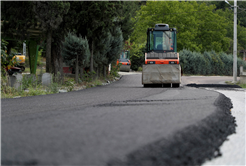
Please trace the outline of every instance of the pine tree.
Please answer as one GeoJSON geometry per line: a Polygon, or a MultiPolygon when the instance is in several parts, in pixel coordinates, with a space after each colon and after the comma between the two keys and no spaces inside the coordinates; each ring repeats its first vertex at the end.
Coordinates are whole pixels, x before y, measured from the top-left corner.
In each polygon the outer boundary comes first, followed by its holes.
{"type": "MultiPolygon", "coordinates": [[[[70,67],[75,67],[75,81],[78,83],[79,68],[83,68],[87,66],[85,65],[88,65],[90,56],[89,46],[88,43],[87,38],[82,38],[80,35],[79,37],[76,35],[72,33],[68,33],[68,34],[63,43],[62,51],[62,55],[65,63],[66,62],[70,67]]],[[[82,78],[83,72],[83,70],[80,70],[80,75],[82,78]]]]}

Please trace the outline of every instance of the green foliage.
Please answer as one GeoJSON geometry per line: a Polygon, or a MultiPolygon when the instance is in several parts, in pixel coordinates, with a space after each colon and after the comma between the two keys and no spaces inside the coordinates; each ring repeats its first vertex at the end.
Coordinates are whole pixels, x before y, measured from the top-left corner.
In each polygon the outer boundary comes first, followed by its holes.
{"type": "Polygon", "coordinates": [[[147,28],[154,27],[158,23],[167,23],[171,27],[177,28],[177,47],[179,51],[185,48],[190,50],[199,52],[200,51],[204,52],[206,50],[215,50],[216,52],[223,51],[227,48],[227,44],[225,38],[227,32],[225,28],[228,24],[225,18],[214,12],[215,6],[208,6],[204,3],[199,4],[194,1],[183,2],[175,1],[147,1],[146,5],[142,6],[135,19],[138,20],[134,28],[134,31],[130,39],[134,42],[144,44],[146,43],[146,32],[147,28]]]}
{"type": "MultiPolygon", "coordinates": [[[[245,10],[246,8],[246,2],[244,1],[237,1],[237,6],[239,7],[237,11],[237,18],[239,22],[240,25],[246,27],[246,22],[245,18],[246,16],[246,12],[242,10],[245,10]],[[239,9],[240,8],[242,9],[239,9]]],[[[220,9],[224,11],[227,10],[231,10],[231,13],[233,13],[233,8],[231,8],[228,4],[223,1],[206,1],[205,3],[208,5],[214,5],[216,6],[216,10],[220,9]]],[[[228,2],[233,6],[234,6],[234,2],[232,1],[228,2]]],[[[204,1],[203,2],[204,4],[204,1]]]]}
{"type": "Polygon", "coordinates": [[[21,83],[23,91],[24,90],[28,89],[30,87],[35,87],[37,85],[37,81],[34,75],[23,75],[22,82],[21,83]]]}
{"type": "Polygon", "coordinates": [[[137,71],[142,71],[142,67],[139,67],[137,71]]]}
{"type": "Polygon", "coordinates": [[[31,1],[1,1],[1,20],[3,20],[3,25],[1,29],[2,33],[4,34],[0,37],[2,38],[6,38],[5,37],[9,38],[16,39],[26,40],[30,38],[30,32],[27,30],[32,27],[30,26],[37,25],[37,20],[36,16],[33,10],[33,2],[31,1]]]}
{"type": "Polygon", "coordinates": [[[59,91],[59,84],[55,82],[52,83],[46,88],[47,92],[54,93],[58,93],[59,91]]]}
{"type": "Polygon", "coordinates": [[[97,78],[94,82],[94,85],[96,86],[100,85],[98,86],[102,85],[102,81],[98,79],[97,78]]]}
{"type": "Polygon", "coordinates": [[[121,64],[117,65],[113,65],[110,72],[110,75],[114,77],[119,77],[118,71],[119,73],[120,69],[120,66],[121,64]]]}
{"type": "MultiPolygon", "coordinates": [[[[180,52],[180,64],[182,68],[182,70],[184,74],[193,75],[223,75],[232,76],[233,70],[233,57],[230,53],[229,55],[223,52],[217,53],[215,51],[205,52],[203,54],[198,52],[194,52],[185,49],[180,52]]],[[[245,67],[243,68],[246,68],[246,64],[242,59],[238,58],[237,65],[237,71],[239,77],[240,64],[241,65],[245,67]]]]}
{"type": "MultiPolygon", "coordinates": [[[[233,30],[234,22],[233,23],[234,18],[233,11],[228,9],[224,9],[226,10],[217,10],[216,13],[217,13],[221,16],[222,16],[227,19],[228,24],[225,28],[227,32],[223,42],[224,42],[225,49],[224,47],[223,50],[228,54],[233,53],[233,34],[234,28],[233,30]]],[[[246,49],[246,37],[245,39],[246,33],[246,26],[243,26],[238,24],[237,27],[237,50],[239,51],[245,49],[246,49]]],[[[238,54],[239,57],[243,58],[242,54],[238,54]]],[[[245,12],[246,14],[246,11],[245,12]]]]}
{"type": "Polygon", "coordinates": [[[70,80],[72,79],[65,81],[65,87],[67,87],[67,91],[69,92],[73,90],[75,85],[75,84],[74,80],[70,80]]]}
{"type": "Polygon", "coordinates": [[[15,57],[14,59],[12,58],[16,55],[12,53],[8,55],[6,52],[7,48],[8,42],[2,39],[1,42],[1,74],[5,74],[5,68],[7,68],[9,66],[13,66],[18,64],[17,60],[16,59],[15,57]]]}
{"type": "Polygon", "coordinates": [[[139,8],[138,2],[134,1],[121,1],[119,5],[119,7],[117,11],[119,16],[118,16],[120,27],[121,25],[122,34],[123,32],[123,37],[124,41],[128,40],[130,36],[134,29],[134,24],[137,22],[131,18],[135,17],[137,9],[138,11],[140,7],[139,8]]]}
{"type": "Polygon", "coordinates": [[[121,40],[121,36],[122,32],[120,25],[121,21],[125,19],[119,14],[120,9],[122,9],[122,2],[104,1],[84,1],[79,4],[80,6],[80,18],[83,18],[83,21],[80,21],[76,29],[77,33],[81,33],[82,37],[86,36],[89,42],[90,48],[92,54],[90,62],[90,71],[92,72],[95,66],[97,69],[101,65],[109,64],[110,62],[114,60],[116,56],[118,56],[117,52],[122,51],[118,48],[123,44],[121,40]],[[103,11],[103,14],[100,12],[103,11]]]}
{"type": "Polygon", "coordinates": [[[131,53],[130,52],[131,68],[132,70],[136,70],[137,71],[140,66],[141,68],[144,63],[145,58],[144,57],[145,49],[145,45],[141,44],[132,43],[132,46],[130,51],[131,53]]]}
{"type": "Polygon", "coordinates": [[[94,71],[92,72],[84,72],[83,79],[83,81],[87,82],[91,82],[96,74],[96,72],[94,71]]]}
{"type": "Polygon", "coordinates": [[[106,57],[108,61],[106,64],[107,65],[118,59],[121,52],[123,48],[123,35],[121,30],[120,27],[112,27],[110,32],[111,34],[110,50],[107,51],[106,56],[106,57]]]}
{"type": "Polygon", "coordinates": [[[68,11],[70,7],[70,3],[69,2],[57,1],[50,1],[46,2],[42,1],[34,1],[33,4],[33,10],[38,18],[39,18],[39,22],[40,20],[42,24],[48,31],[55,29],[57,29],[63,20],[63,15],[67,14],[68,11]]]}
{"type": "Polygon", "coordinates": [[[6,54],[5,50],[7,50],[7,45],[8,43],[4,40],[2,38],[1,43],[1,71],[3,75],[5,71],[4,67],[5,68],[6,68],[12,58],[6,54]]]}
{"type": "Polygon", "coordinates": [[[41,95],[50,94],[42,89],[38,88],[35,88],[31,86],[29,88],[28,96],[34,96],[41,95]]]}
{"type": "Polygon", "coordinates": [[[7,93],[11,93],[12,89],[8,86],[8,80],[7,76],[2,74],[1,77],[1,94],[3,95],[7,93]]]}
{"type": "Polygon", "coordinates": [[[96,41],[94,45],[96,49],[94,51],[94,62],[95,60],[94,66],[97,67],[99,66],[97,65],[102,65],[107,66],[112,62],[117,60],[123,48],[123,39],[122,32],[119,26],[114,26],[110,28],[109,27],[108,31],[102,32],[102,34],[96,38],[99,39],[96,41]]]}
{"type": "Polygon", "coordinates": [[[79,66],[84,66],[88,65],[90,54],[88,42],[86,38],[82,38],[81,36],[77,37],[76,35],[72,33],[68,33],[68,34],[63,43],[62,51],[62,55],[65,63],[66,63],[71,67],[75,67],[76,56],[78,55],[79,61],[79,66]]]}
{"type": "Polygon", "coordinates": [[[246,89],[246,84],[239,84],[239,86],[240,86],[245,89],[246,89]]]}

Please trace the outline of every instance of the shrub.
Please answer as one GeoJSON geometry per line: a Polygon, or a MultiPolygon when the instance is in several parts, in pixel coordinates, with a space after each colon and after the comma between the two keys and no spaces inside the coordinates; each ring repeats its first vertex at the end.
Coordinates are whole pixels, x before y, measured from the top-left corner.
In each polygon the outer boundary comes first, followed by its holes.
{"type": "Polygon", "coordinates": [[[83,81],[87,82],[91,82],[96,74],[96,72],[95,71],[89,72],[84,71],[83,77],[83,81]]]}
{"type": "Polygon", "coordinates": [[[206,70],[205,75],[211,75],[212,73],[212,60],[210,52],[205,51],[203,55],[205,59],[205,67],[206,65],[205,70],[206,70]]]}
{"type": "Polygon", "coordinates": [[[131,69],[137,71],[139,67],[142,67],[143,63],[144,65],[145,57],[145,45],[141,45],[134,43],[133,44],[131,50],[130,56],[131,64],[131,69]]]}
{"type": "MultiPolygon", "coordinates": [[[[211,52],[206,51],[202,54],[198,52],[192,52],[188,50],[185,49],[180,52],[180,64],[184,74],[188,74],[211,75],[226,75],[230,76],[233,75],[233,57],[230,53],[229,55],[223,52],[217,53],[214,51],[209,51],[211,52]]],[[[238,57],[237,63],[238,77],[239,75],[240,68],[241,64],[245,69],[246,67],[246,62],[239,58],[238,57]]]]}
{"type": "Polygon", "coordinates": [[[139,66],[138,71],[142,71],[142,67],[140,67],[139,66]]]}
{"type": "Polygon", "coordinates": [[[121,64],[117,65],[113,65],[111,69],[110,74],[111,75],[114,77],[119,77],[119,74],[118,74],[120,67],[121,64]]]}

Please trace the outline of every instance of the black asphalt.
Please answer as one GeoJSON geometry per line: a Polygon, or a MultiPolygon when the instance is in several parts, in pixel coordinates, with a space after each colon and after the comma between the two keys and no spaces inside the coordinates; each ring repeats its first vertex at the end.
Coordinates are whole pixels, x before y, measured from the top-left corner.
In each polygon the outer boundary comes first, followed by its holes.
{"type": "Polygon", "coordinates": [[[101,86],[84,90],[59,94],[11,99],[1,99],[2,125],[2,145],[1,150],[2,165],[99,165],[154,165],[199,165],[207,159],[220,155],[219,150],[219,146],[225,141],[227,136],[235,132],[235,121],[229,112],[232,106],[230,100],[223,95],[213,91],[186,86],[178,88],[144,88],[141,84],[141,74],[123,76],[121,80],[105,86],[101,86]]]}

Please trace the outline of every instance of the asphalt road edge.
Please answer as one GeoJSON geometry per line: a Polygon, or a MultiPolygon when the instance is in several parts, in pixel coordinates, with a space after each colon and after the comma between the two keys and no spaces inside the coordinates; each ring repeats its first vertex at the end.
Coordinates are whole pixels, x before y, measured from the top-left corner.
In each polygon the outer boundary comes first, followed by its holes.
{"type": "Polygon", "coordinates": [[[218,157],[222,155],[219,149],[223,142],[227,140],[227,137],[235,132],[236,125],[235,121],[235,117],[232,116],[230,111],[232,107],[232,101],[224,95],[220,93],[214,104],[217,108],[214,113],[213,113],[195,125],[189,126],[171,136],[166,139],[161,139],[149,144],[142,147],[126,155],[124,161],[117,159],[112,159],[108,161],[107,166],[140,166],[155,166],[160,165],[162,166],[167,165],[171,166],[184,165],[200,165],[204,163],[208,160],[218,157]]]}

